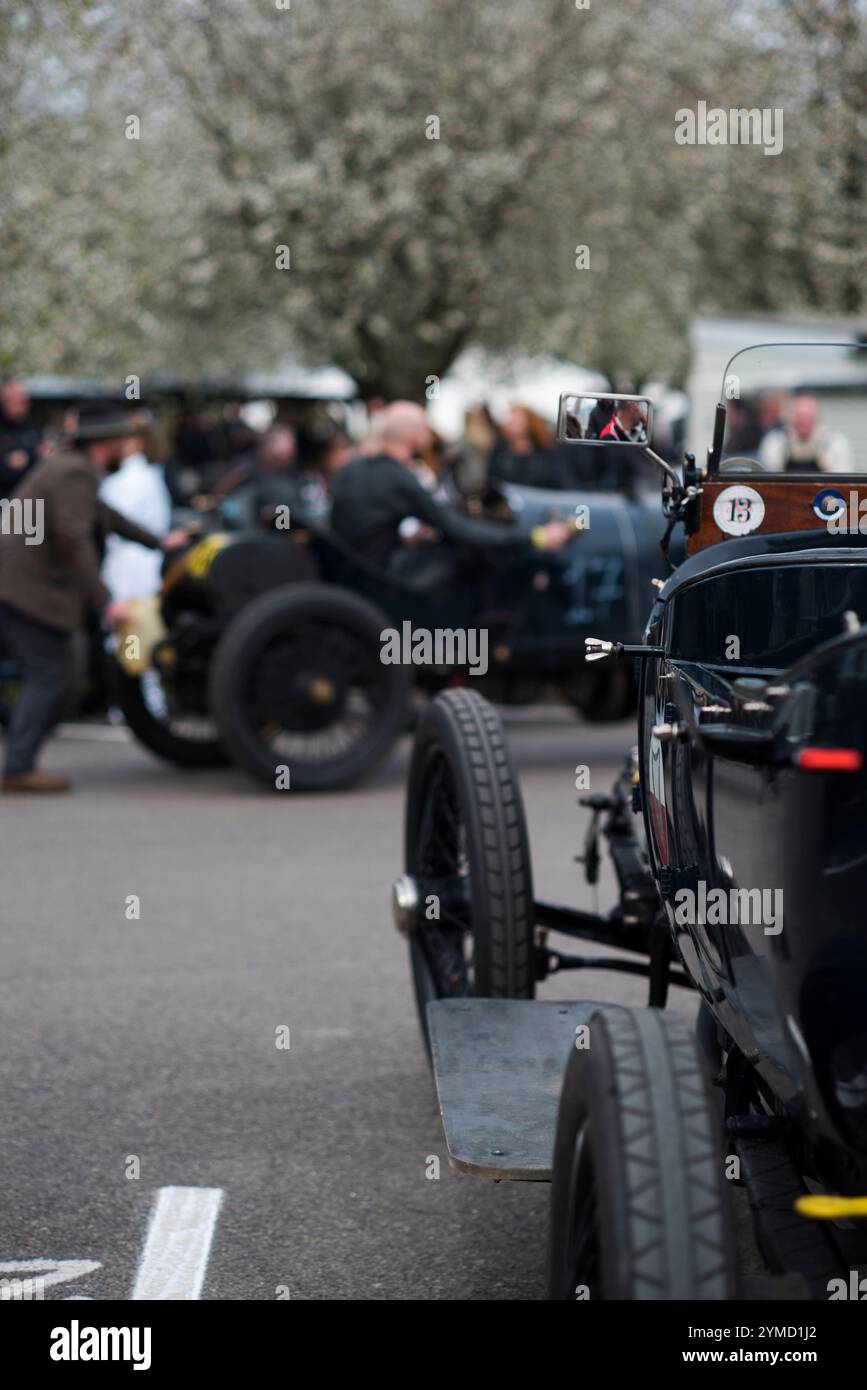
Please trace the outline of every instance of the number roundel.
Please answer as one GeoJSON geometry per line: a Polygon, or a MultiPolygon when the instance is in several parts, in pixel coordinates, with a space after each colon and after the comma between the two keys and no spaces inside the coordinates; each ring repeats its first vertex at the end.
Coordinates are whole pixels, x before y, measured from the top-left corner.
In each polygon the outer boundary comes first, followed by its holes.
{"type": "Polygon", "coordinates": [[[727,487],[720,492],[714,501],[713,512],[714,521],[721,531],[728,535],[737,536],[746,535],[760,526],[764,518],[765,504],[761,494],[754,488],[740,484],[727,487]]]}

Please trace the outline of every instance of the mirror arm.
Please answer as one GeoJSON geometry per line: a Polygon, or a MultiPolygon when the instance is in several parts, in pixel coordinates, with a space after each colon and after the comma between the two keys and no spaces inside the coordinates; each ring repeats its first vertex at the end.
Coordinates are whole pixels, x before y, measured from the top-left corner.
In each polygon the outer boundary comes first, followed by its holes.
{"type": "Polygon", "coordinates": [[[676,472],[672,467],[649,447],[649,445],[646,445],[641,448],[641,455],[646,458],[654,464],[666,475],[673,487],[681,488],[681,481],[676,472]]]}
{"type": "Polygon", "coordinates": [[[661,548],[667,563],[671,566],[669,551],[671,534],[678,521],[683,523],[687,535],[693,535],[698,528],[700,519],[701,475],[695,467],[695,455],[685,454],[684,474],[683,481],[671,466],[648,446],[641,448],[642,455],[654,464],[664,475],[668,486],[663,488],[663,512],[668,518],[668,524],[661,542],[661,548]]]}

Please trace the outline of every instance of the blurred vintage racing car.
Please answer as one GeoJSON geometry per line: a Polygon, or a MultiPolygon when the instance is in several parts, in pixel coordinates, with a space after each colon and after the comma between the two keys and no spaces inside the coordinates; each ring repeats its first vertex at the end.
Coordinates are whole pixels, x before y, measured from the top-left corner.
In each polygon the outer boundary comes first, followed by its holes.
{"type": "Polygon", "coordinates": [[[183,766],[208,766],[230,758],[254,778],[274,788],[280,767],[296,789],[326,789],[354,781],[386,753],[409,720],[412,695],[466,682],[500,703],[530,703],[554,690],[592,720],[621,719],[635,707],[635,673],[625,667],[599,673],[582,663],[584,637],[602,625],[622,642],[638,641],[653,596],[652,581],[667,570],[660,550],[657,506],[651,492],[639,484],[620,491],[539,489],[507,484],[485,503],[489,515],[528,526],[583,510],[588,526],[560,553],[487,563],[469,555],[456,583],[407,582],[376,569],[324,526],[293,524],[291,529],[208,533],[166,568],[160,604],[161,631],[129,662],[120,643],[115,697],[135,735],[152,751],[183,766]],[[485,629],[490,657],[485,675],[470,674],[466,664],[385,665],[381,659],[383,632],[407,624],[415,631],[485,629]]]}

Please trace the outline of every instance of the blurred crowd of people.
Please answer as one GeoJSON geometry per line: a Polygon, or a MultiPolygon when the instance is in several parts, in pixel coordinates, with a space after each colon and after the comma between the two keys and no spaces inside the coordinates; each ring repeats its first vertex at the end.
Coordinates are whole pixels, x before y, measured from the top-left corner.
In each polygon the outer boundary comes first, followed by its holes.
{"type": "MultiPolygon", "coordinates": [[[[268,509],[285,503],[314,522],[325,522],[329,516],[333,481],[344,464],[365,445],[350,438],[347,428],[326,416],[311,420],[300,411],[281,411],[264,430],[251,428],[237,402],[225,402],[217,409],[187,409],[174,414],[171,425],[148,409],[129,409],[129,433],[120,462],[102,484],[101,495],[121,512],[162,535],[167,531],[173,510],[203,511],[218,505],[223,524],[234,529],[256,525],[268,509]]],[[[587,487],[628,488],[646,468],[630,451],[593,451],[557,442],[552,426],[529,406],[514,404],[497,420],[484,405],[467,412],[462,440],[450,445],[428,425],[426,439],[412,461],[418,478],[430,491],[447,484],[455,494],[476,495],[513,482],[553,490],[587,487]]],[[[74,410],[52,425],[38,424],[23,380],[11,376],[0,384],[0,497],[12,497],[37,461],[62,446],[74,424],[74,410]]],[[[111,582],[129,593],[149,576],[149,591],[153,591],[155,561],[112,541],[105,557],[111,582]]],[[[369,432],[375,436],[378,418],[390,408],[386,401],[369,403],[369,432]]]]}
{"type": "MultiPolygon", "coordinates": [[[[487,503],[512,482],[553,490],[590,486],[631,486],[634,451],[596,450],[558,443],[549,424],[527,406],[515,404],[497,421],[484,406],[467,413],[463,438],[452,446],[435,433],[423,406],[407,401],[369,403],[366,436],[354,442],[335,412],[272,411],[271,423],[256,431],[236,402],[177,414],[170,424],[147,409],[107,400],[89,400],[44,424],[34,414],[24,380],[12,376],[0,383],[0,498],[7,499],[0,536],[0,656],[13,657],[22,682],[7,727],[4,790],[61,791],[67,783],[40,770],[38,754],[58,714],[66,686],[69,640],[95,613],[104,631],[128,632],[137,608],[159,592],[165,553],[189,543],[194,533],[210,523],[225,529],[274,525],[276,509],[288,508],[292,525],[325,526],[355,557],[411,585],[445,585],[484,558],[562,549],[575,535],[574,518],[563,520],[554,506],[550,522],[526,529],[517,517],[506,527],[487,503]],[[14,501],[44,509],[44,535],[37,544],[8,522],[14,501]]],[[[613,406],[596,426],[615,442],[629,438],[613,406]]]]}
{"type": "MultiPolygon", "coordinates": [[[[0,500],[5,500],[0,531],[0,659],[11,654],[23,681],[9,721],[3,786],[7,790],[63,790],[66,783],[39,770],[38,753],[56,717],[65,686],[68,638],[91,618],[106,630],[127,631],[135,605],[156,600],[166,553],[186,544],[206,526],[242,530],[275,524],[278,511],[288,509],[292,526],[325,527],[354,559],[409,585],[447,587],[481,560],[559,550],[575,538],[574,516],[552,499],[547,524],[525,527],[518,511],[502,526],[508,485],[519,484],[553,492],[599,488],[631,493],[654,467],[634,445],[648,443],[646,405],[631,393],[602,399],[577,396],[560,441],[548,422],[525,404],[514,403],[497,419],[485,405],[467,411],[461,440],[451,445],[435,432],[424,407],[411,401],[368,402],[366,435],[352,439],[347,414],[322,402],[271,406],[264,429],[254,429],[240,402],[212,401],[209,408],[154,412],[113,401],[91,399],[45,423],[37,419],[24,380],[12,376],[0,382],[0,500]],[[39,543],[9,523],[15,501],[45,511],[39,543]]],[[[846,471],[852,464],[847,440],[827,428],[814,395],[766,392],[728,402],[724,456],[752,458],[769,471],[846,471]]]]}

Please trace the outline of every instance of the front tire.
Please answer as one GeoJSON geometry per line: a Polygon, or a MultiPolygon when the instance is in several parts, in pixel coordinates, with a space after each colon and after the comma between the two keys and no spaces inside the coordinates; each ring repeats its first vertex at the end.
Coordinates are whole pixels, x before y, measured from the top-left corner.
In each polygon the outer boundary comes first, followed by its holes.
{"type": "Polygon", "coordinates": [[[123,713],[126,723],[139,742],[154,754],[179,766],[191,769],[200,769],[224,766],[228,760],[218,736],[215,722],[208,715],[173,713],[157,672],[153,669],[140,676],[128,675],[116,663],[109,682],[113,697],[123,713]]]}
{"type": "Polygon", "coordinates": [[[550,1215],[548,1293],[554,1301],[574,1301],[578,1298],[625,1300],[722,1300],[736,1296],[735,1250],[729,1197],[723,1171],[723,1143],[691,1032],[681,1019],[665,1016],[658,1010],[609,1007],[596,1011],[589,1020],[588,1049],[570,1051],[562,1088],[555,1142],[550,1215]]]}
{"type": "Polygon", "coordinates": [[[429,1050],[427,1003],[437,999],[471,996],[530,999],[535,994],[533,893],[530,856],[522,798],[499,716],[490,704],[473,690],[457,689],[441,693],[424,709],[414,743],[408,782],[405,829],[405,870],[418,904],[407,930],[415,995],[424,1041],[429,1050]]]}
{"type": "Polygon", "coordinates": [[[382,635],[389,622],[373,605],[342,589],[318,584],[292,584],[265,593],[247,604],[232,621],[218,644],[211,668],[210,701],[224,745],[237,765],[254,779],[275,789],[280,766],[287,767],[291,789],[328,790],[353,783],[389,751],[404,727],[410,681],[406,668],[381,661],[382,635]]]}

